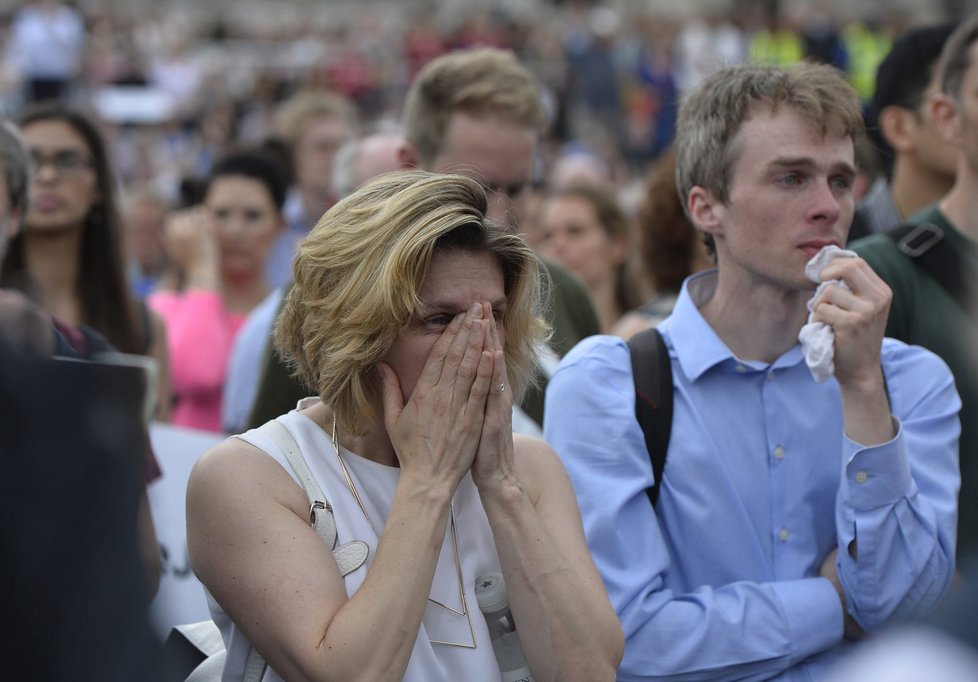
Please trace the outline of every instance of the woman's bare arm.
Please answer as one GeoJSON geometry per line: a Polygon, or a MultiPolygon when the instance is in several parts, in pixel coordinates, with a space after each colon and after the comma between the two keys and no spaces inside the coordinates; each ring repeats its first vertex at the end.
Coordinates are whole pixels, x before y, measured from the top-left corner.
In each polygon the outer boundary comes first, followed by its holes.
{"type": "Polygon", "coordinates": [[[364,583],[351,599],[348,595],[329,548],[308,522],[308,502],[303,491],[275,461],[245,442],[231,439],[203,456],[194,469],[188,487],[188,543],[193,569],[230,617],[274,670],[289,680],[398,680],[402,677],[419,630],[439,550],[444,537],[450,496],[409,484],[399,485],[383,534],[364,583]]]}

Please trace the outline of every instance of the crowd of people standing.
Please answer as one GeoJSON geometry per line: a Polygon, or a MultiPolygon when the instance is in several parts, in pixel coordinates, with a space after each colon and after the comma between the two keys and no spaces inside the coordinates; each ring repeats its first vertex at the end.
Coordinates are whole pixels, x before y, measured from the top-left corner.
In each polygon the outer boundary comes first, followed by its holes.
{"type": "MultiPolygon", "coordinates": [[[[11,13],[3,37],[3,100],[16,126],[0,145],[10,198],[2,224],[2,342],[85,359],[113,349],[152,360],[152,420],[233,436],[199,460],[188,485],[188,548],[227,648],[227,670],[247,676],[256,655],[267,680],[332,672],[377,676],[393,667],[403,679],[491,679],[497,670],[471,590],[481,574],[504,574],[529,670],[559,679],[741,678],[822,679],[870,633],[930,618],[969,573],[978,545],[975,411],[978,267],[974,216],[978,62],[978,22],[841,21],[824,14],[769,14],[748,3],[736,22],[714,13],[676,20],[586,2],[441,15],[403,6],[396,21],[372,5],[342,16],[293,6],[263,28],[236,15],[203,15],[184,9],[127,25],[122,13],[84,14],[68,3],[36,0],[11,13]],[[640,417],[629,339],[659,339],[671,389],[667,468],[656,469],[640,417]],[[336,521],[328,551],[303,489],[312,477],[327,491],[318,513],[336,521]]],[[[152,592],[156,573],[143,499],[136,536],[152,592]]],[[[145,485],[161,473],[151,450],[146,453],[145,485]]]]}

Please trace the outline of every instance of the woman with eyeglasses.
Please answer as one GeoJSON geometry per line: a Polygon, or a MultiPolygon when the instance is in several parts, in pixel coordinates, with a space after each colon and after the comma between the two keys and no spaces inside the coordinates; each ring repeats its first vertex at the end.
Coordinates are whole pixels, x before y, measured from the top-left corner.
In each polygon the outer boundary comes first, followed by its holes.
{"type": "Polygon", "coordinates": [[[513,435],[510,415],[534,374],[535,349],[549,331],[541,316],[539,261],[520,236],[487,218],[488,197],[482,184],[461,176],[407,171],[379,176],[330,209],[300,245],[294,268],[294,281],[276,327],[276,344],[318,395],[265,426],[230,439],[201,457],[190,476],[187,497],[188,545],[193,568],[209,592],[212,613],[228,645],[223,679],[240,679],[255,650],[270,666],[262,680],[405,680],[409,682],[493,682],[520,677],[501,676],[486,621],[476,599],[480,577],[498,572],[504,575],[517,636],[535,680],[613,680],[625,640],[588,550],[574,494],[558,456],[540,439],[513,435]],[[309,469],[300,480],[316,480],[325,493],[315,518],[332,515],[338,532],[334,551],[310,524],[310,503],[288,459],[294,449],[282,435],[284,429],[294,440],[309,469]]]}
{"type": "Polygon", "coordinates": [[[163,321],[133,296],[126,278],[122,222],[117,208],[116,189],[104,141],[94,123],[82,113],[58,104],[42,104],[27,111],[18,122],[30,152],[33,167],[28,210],[24,220],[24,229],[12,240],[3,265],[4,286],[24,290],[59,322],[75,327],[84,324],[104,336],[117,351],[152,357],[157,363],[157,419],[166,420],[169,414],[168,356],[163,321]]]}
{"type": "Polygon", "coordinates": [[[171,360],[171,376],[174,398],[172,423],[207,431],[222,431],[221,410],[225,377],[233,343],[248,314],[264,300],[271,290],[265,275],[265,259],[285,224],[281,212],[287,190],[286,181],[278,162],[265,151],[243,149],[230,152],[215,163],[204,186],[202,205],[173,214],[167,224],[165,240],[170,262],[179,275],[180,290],[158,291],[149,297],[149,305],[166,320],[171,360]]]}

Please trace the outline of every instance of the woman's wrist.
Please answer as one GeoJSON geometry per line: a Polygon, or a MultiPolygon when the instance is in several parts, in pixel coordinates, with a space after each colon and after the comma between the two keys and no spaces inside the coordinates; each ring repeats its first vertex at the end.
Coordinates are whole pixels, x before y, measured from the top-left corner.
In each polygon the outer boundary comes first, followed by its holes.
{"type": "Polygon", "coordinates": [[[515,475],[503,475],[486,479],[479,479],[475,482],[484,506],[493,505],[502,509],[514,508],[525,500],[526,494],[524,488],[515,475]]]}

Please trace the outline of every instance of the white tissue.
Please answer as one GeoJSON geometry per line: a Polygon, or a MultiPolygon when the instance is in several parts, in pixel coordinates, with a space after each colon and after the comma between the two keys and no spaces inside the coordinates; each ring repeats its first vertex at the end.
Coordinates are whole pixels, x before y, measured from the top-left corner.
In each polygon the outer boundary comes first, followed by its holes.
{"type": "Polygon", "coordinates": [[[807,304],[809,312],[808,321],[799,332],[799,338],[806,362],[816,382],[821,383],[834,375],[834,333],[831,327],[823,322],[813,322],[813,311],[814,303],[825,287],[834,284],[848,291],[848,286],[843,280],[830,280],[822,283],[820,277],[822,271],[834,258],[845,257],[856,257],[857,253],[830,245],[821,249],[805,266],[805,274],[808,279],[819,284],[814,294],[807,304]]]}

